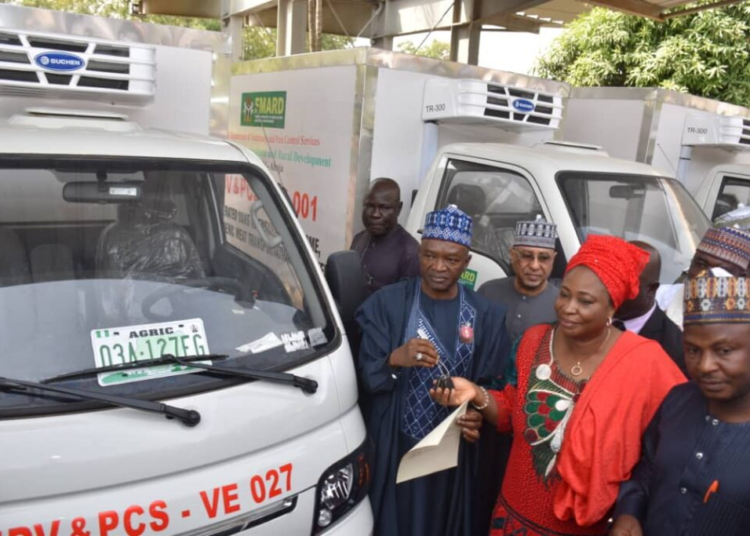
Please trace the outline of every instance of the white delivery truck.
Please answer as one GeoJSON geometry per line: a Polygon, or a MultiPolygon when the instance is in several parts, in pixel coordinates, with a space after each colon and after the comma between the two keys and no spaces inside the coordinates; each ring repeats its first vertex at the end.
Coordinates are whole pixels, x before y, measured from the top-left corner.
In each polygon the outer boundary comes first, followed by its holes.
{"type": "Polygon", "coordinates": [[[338,315],[312,251],[284,195],[258,157],[230,142],[206,137],[210,124],[221,131],[222,70],[226,65],[227,42],[223,35],[0,5],[0,397],[0,533],[4,536],[109,536],[271,534],[371,534],[372,516],[368,500],[369,458],[365,428],[357,404],[355,371],[338,315]]]}
{"type": "Polygon", "coordinates": [[[462,278],[471,285],[510,274],[510,251],[516,221],[533,220],[538,215],[557,223],[559,238],[558,251],[551,277],[561,278],[568,260],[589,234],[603,234],[648,242],[660,251],[663,265],[660,280],[672,283],[690,261],[700,239],[708,226],[708,220],[684,188],[674,179],[665,178],[650,166],[612,158],[598,148],[554,142],[548,142],[529,148],[498,144],[454,144],[442,148],[419,191],[406,228],[417,235],[427,211],[454,201],[474,216],[475,228],[472,247],[472,262],[462,278]]]}
{"type": "Polygon", "coordinates": [[[654,243],[664,258],[663,282],[671,282],[690,259],[709,222],[681,185],[649,166],[611,158],[601,148],[558,141],[567,121],[565,109],[570,89],[566,84],[520,75],[372,49],[356,49],[240,63],[234,66],[230,92],[229,137],[253,149],[291,191],[293,205],[322,262],[331,252],[348,248],[354,233],[361,229],[361,201],[370,180],[385,175],[400,181],[405,206],[400,219],[417,238],[427,212],[454,203],[475,218],[472,262],[462,281],[472,287],[509,273],[509,248],[515,222],[542,215],[560,226],[560,250],[552,277],[561,277],[565,264],[589,233],[605,233],[654,243]],[[419,189],[410,211],[411,192],[419,189]]]}
{"type": "Polygon", "coordinates": [[[244,62],[233,65],[229,106],[229,138],[255,151],[288,190],[294,207],[322,264],[330,253],[348,248],[355,233],[361,229],[361,204],[370,180],[384,175],[399,181],[405,206],[400,219],[405,224],[411,199],[441,145],[462,141],[493,141],[524,145],[552,139],[562,117],[562,102],[567,93],[568,85],[525,76],[369,48],[352,49],[244,62]],[[427,91],[438,99],[441,94],[458,92],[466,102],[459,108],[434,107],[425,98],[427,91]]]}
{"type": "Polygon", "coordinates": [[[566,139],[582,143],[597,143],[615,157],[651,164],[666,176],[677,178],[685,185],[708,216],[713,220],[733,209],[750,204],[750,109],[714,100],[657,88],[602,88],[573,88],[566,108],[567,114],[563,132],[566,139]]]}

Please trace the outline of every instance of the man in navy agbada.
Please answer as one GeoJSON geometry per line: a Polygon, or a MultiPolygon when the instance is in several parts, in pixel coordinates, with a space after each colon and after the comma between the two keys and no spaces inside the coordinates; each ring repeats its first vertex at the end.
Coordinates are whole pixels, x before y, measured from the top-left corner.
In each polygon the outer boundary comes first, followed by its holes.
{"type": "Polygon", "coordinates": [[[644,434],[641,458],[630,479],[622,484],[614,513],[615,523],[610,536],[747,536],[750,532],[750,387],[750,279],[743,277],[716,277],[703,275],[687,281],[684,296],[684,334],[685,364],[692,381],[675,387],[666,397],[644,434]]]}
{"type": "MultiPolygon", "coordinates": [[[[427,214],[420,249],[420,278],[409,279],[384,288],[370,297],[356,314],[363,336],[358,365],[361,382],[371,401],[366,416],[368,431],[376,446],[370,497],[375,517],[375,534],[393,536],[430,535],[465,535],[471,532],[476,451],[473,445],[462,443],[458,467],[396,485],[396,475],[400,459],[449,415],[449,410],[435,403],[428,392],[440,375],[460,376],[480,382],[488,382],[506,368],[511,343],[504,327],[505,310],[458,283],[461,273],[469,265],[472,224],[471,218],[453,206],[427,214]]],[[[461,423],[465,440],[476,441],[481,423],[468,415],[461,423]]]]}

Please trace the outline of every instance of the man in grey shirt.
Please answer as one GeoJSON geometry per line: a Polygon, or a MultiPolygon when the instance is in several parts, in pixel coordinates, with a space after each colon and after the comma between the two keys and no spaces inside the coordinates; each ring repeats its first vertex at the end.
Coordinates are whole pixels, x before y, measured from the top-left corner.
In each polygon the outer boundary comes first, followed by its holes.
{"type": "Polygon", "coordinates": [[[521,337],[528,328],[537,324],[554,322],[556,318],[554,306],[559,290],[549,282],[555,256],[556,225],[545,221],[538,215],[536,221],[523,221],[517,222],[514,234],[514,241],[511,250],[511,263],[515,276],[486,282],[478,289],[478,293],[492,301],[504,305],[508,310],[506,316],[506,328],[510,336],[514,341],[521,337]]]}

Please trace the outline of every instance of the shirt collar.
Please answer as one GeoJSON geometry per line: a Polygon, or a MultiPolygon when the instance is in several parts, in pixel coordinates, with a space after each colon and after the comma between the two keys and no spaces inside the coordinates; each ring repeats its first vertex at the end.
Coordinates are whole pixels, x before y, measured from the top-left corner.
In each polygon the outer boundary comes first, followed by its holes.
{"type": "Polygon", "coordinates": [[[651,309],[645,314],[641,316],[634,318],[621,321],[624,323],[626,330],[637,334],[641,331],[651,316],[654,312],[656,308],[656,304],[655,302],[651,309]]]}

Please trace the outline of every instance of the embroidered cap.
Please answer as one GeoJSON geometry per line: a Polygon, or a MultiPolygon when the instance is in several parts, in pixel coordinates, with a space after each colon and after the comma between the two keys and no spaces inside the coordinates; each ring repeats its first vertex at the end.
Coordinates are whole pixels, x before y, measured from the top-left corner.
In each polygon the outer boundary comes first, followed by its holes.
{"type": "Polygon", "coordinates": [[[471,246],[473,222],[471,217],[464,213],[455,205],[449,205],[445,208],[440,210],[429,212],[426,216],[424,228],[422,234],[422,239],[434,239],[452,242],[462,245],[468,248],[471,246]]]}
{"type": "Polygon", "coordinates": [[[537,215],[535,221],[520,221],[516,223],[513,246],[525,246],[551,249],[555,250],[555,241],[557,237],[556,224],[548,222],[540,215],[537,215]]]}
{"type": "Polygon", "coordinates": [[[684,296],[684,325],[703,324],[750,323],[750,302],[748,288],[749,279],[742,277],[724,277],[702,276],[690,279],[685,285],[684,296]]]}
{"type": "Polygon", "coordinates": [[[750,266],[750,232],[730,227],[724,227],[719,229],[709,229],[704,236],[698,245],[697,250],[712,256],[729,262],[745,270],[750,266]]]}

